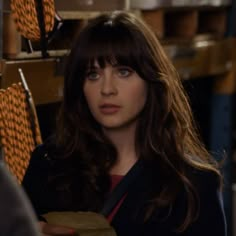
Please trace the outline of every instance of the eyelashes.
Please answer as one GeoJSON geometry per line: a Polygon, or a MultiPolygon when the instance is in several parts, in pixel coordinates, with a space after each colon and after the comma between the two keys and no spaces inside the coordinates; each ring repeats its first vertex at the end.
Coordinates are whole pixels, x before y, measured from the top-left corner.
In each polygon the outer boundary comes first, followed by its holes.
{"type": "Polygon", "coordinates": [[[117,70],[119,76],[122,77],[127,77],[131,76],[134,72],[131,68],[127,67],[119,67],[117,70]]]}
{"type": "MultiPolygon", "coordinates": [[[[131,76],[134,72],[135,71],[131,68],[126,66],[114,66],[116,67],[112,67],[112,76],[120,78],[127,78],[131,76]]],[[[85,75],[86,79],[93,81],[100,79],[105,74],[106,66],[103,70],[103,68],[93,68],[88,70],[85,75]]]]}
{"type": "Polygon", "coordinates": [[[87,72],[86,75],[86,79],[91,80],[98,80],[100,78],[100,74],[95,70],[91,70],[87,72]]]}

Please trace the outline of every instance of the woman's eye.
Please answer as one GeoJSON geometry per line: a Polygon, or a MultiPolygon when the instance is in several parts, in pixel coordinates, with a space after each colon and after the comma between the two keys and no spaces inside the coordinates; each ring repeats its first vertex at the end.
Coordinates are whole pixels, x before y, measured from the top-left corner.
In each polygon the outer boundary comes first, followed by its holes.
{"type": "Polygon", "coordinates": [[[118,68],[118,75],[121,77],[126,77],[130,76],[133,72],[133,70],[129,68],[118,68]]]}
{"type": "Polygon", "coordinates": [[[88,73],[87,71],[86,78],[89,80],[95,80],[99,79],[99,73],[98,73],[95,71],[89,71],[88,73]]]}

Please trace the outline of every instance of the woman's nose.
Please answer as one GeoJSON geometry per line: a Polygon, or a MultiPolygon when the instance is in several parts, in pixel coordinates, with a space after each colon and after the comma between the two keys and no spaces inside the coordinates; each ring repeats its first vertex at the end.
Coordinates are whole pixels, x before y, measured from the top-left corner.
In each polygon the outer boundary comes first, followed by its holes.
{"type": "Polygon", "coordinates": [[[114,95],[117,94],[117,88],[115,83],[115,79],[113,77],[112,73],[108,73],[104,75],[101,86],[101,94],[104,96],[114,95]]]}

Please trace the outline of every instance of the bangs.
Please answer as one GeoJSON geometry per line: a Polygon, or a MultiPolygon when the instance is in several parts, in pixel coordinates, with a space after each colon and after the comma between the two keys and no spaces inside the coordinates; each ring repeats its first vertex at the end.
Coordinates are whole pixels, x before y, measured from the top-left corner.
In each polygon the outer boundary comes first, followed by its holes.
{"type": "Polygon", "coordinates": [[[94,65],[95,61],[97,61],[100,67],[104,68],[107,63],[111,65],[124,65],[130,67],[137,72],[141,66],[141,62],[140,43],[139,46],[136,42],[140,40],[135,40],[135,37],[132,32],[121,26],[116,26],[104,25],[103,28],[99,27],[99,30],[94,29],[84,33],[83,42],[79,45],[81,45],[80,52],[79,61],[78,65],[83,65],[87,68],[94,65]]]}

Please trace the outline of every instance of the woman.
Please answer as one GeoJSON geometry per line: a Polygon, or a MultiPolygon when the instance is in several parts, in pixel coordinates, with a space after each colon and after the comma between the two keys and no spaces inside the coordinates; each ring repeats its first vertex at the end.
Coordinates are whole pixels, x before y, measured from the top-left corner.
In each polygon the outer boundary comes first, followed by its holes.
{"type": "MultiPolygon", "coordinates": [[[[129,13],[121,12],[114,13],[102,15],[89,22],[87,26],[81,31],[70,53],[65,73],[64,97],[60,113],[56,135],[34,151],[23,184],[38,214],[53,211],[91,211],[100,212],[111,189],[130,171],[137,161],[141,161],[142,173],[138,175],[108,218],[119,236],[154,235],[215,235],[225,236],[225,221],[221,198],[221,177],[216,165],[200,141],[196,132],[189,104],[177,73],[154,34],[141,19],[129,13]]],[[[56,228],[46,223],[42,223],[42,231],[46,234],[56,235],[58,231],[65,234],[66,228],[56,228]]]]}

